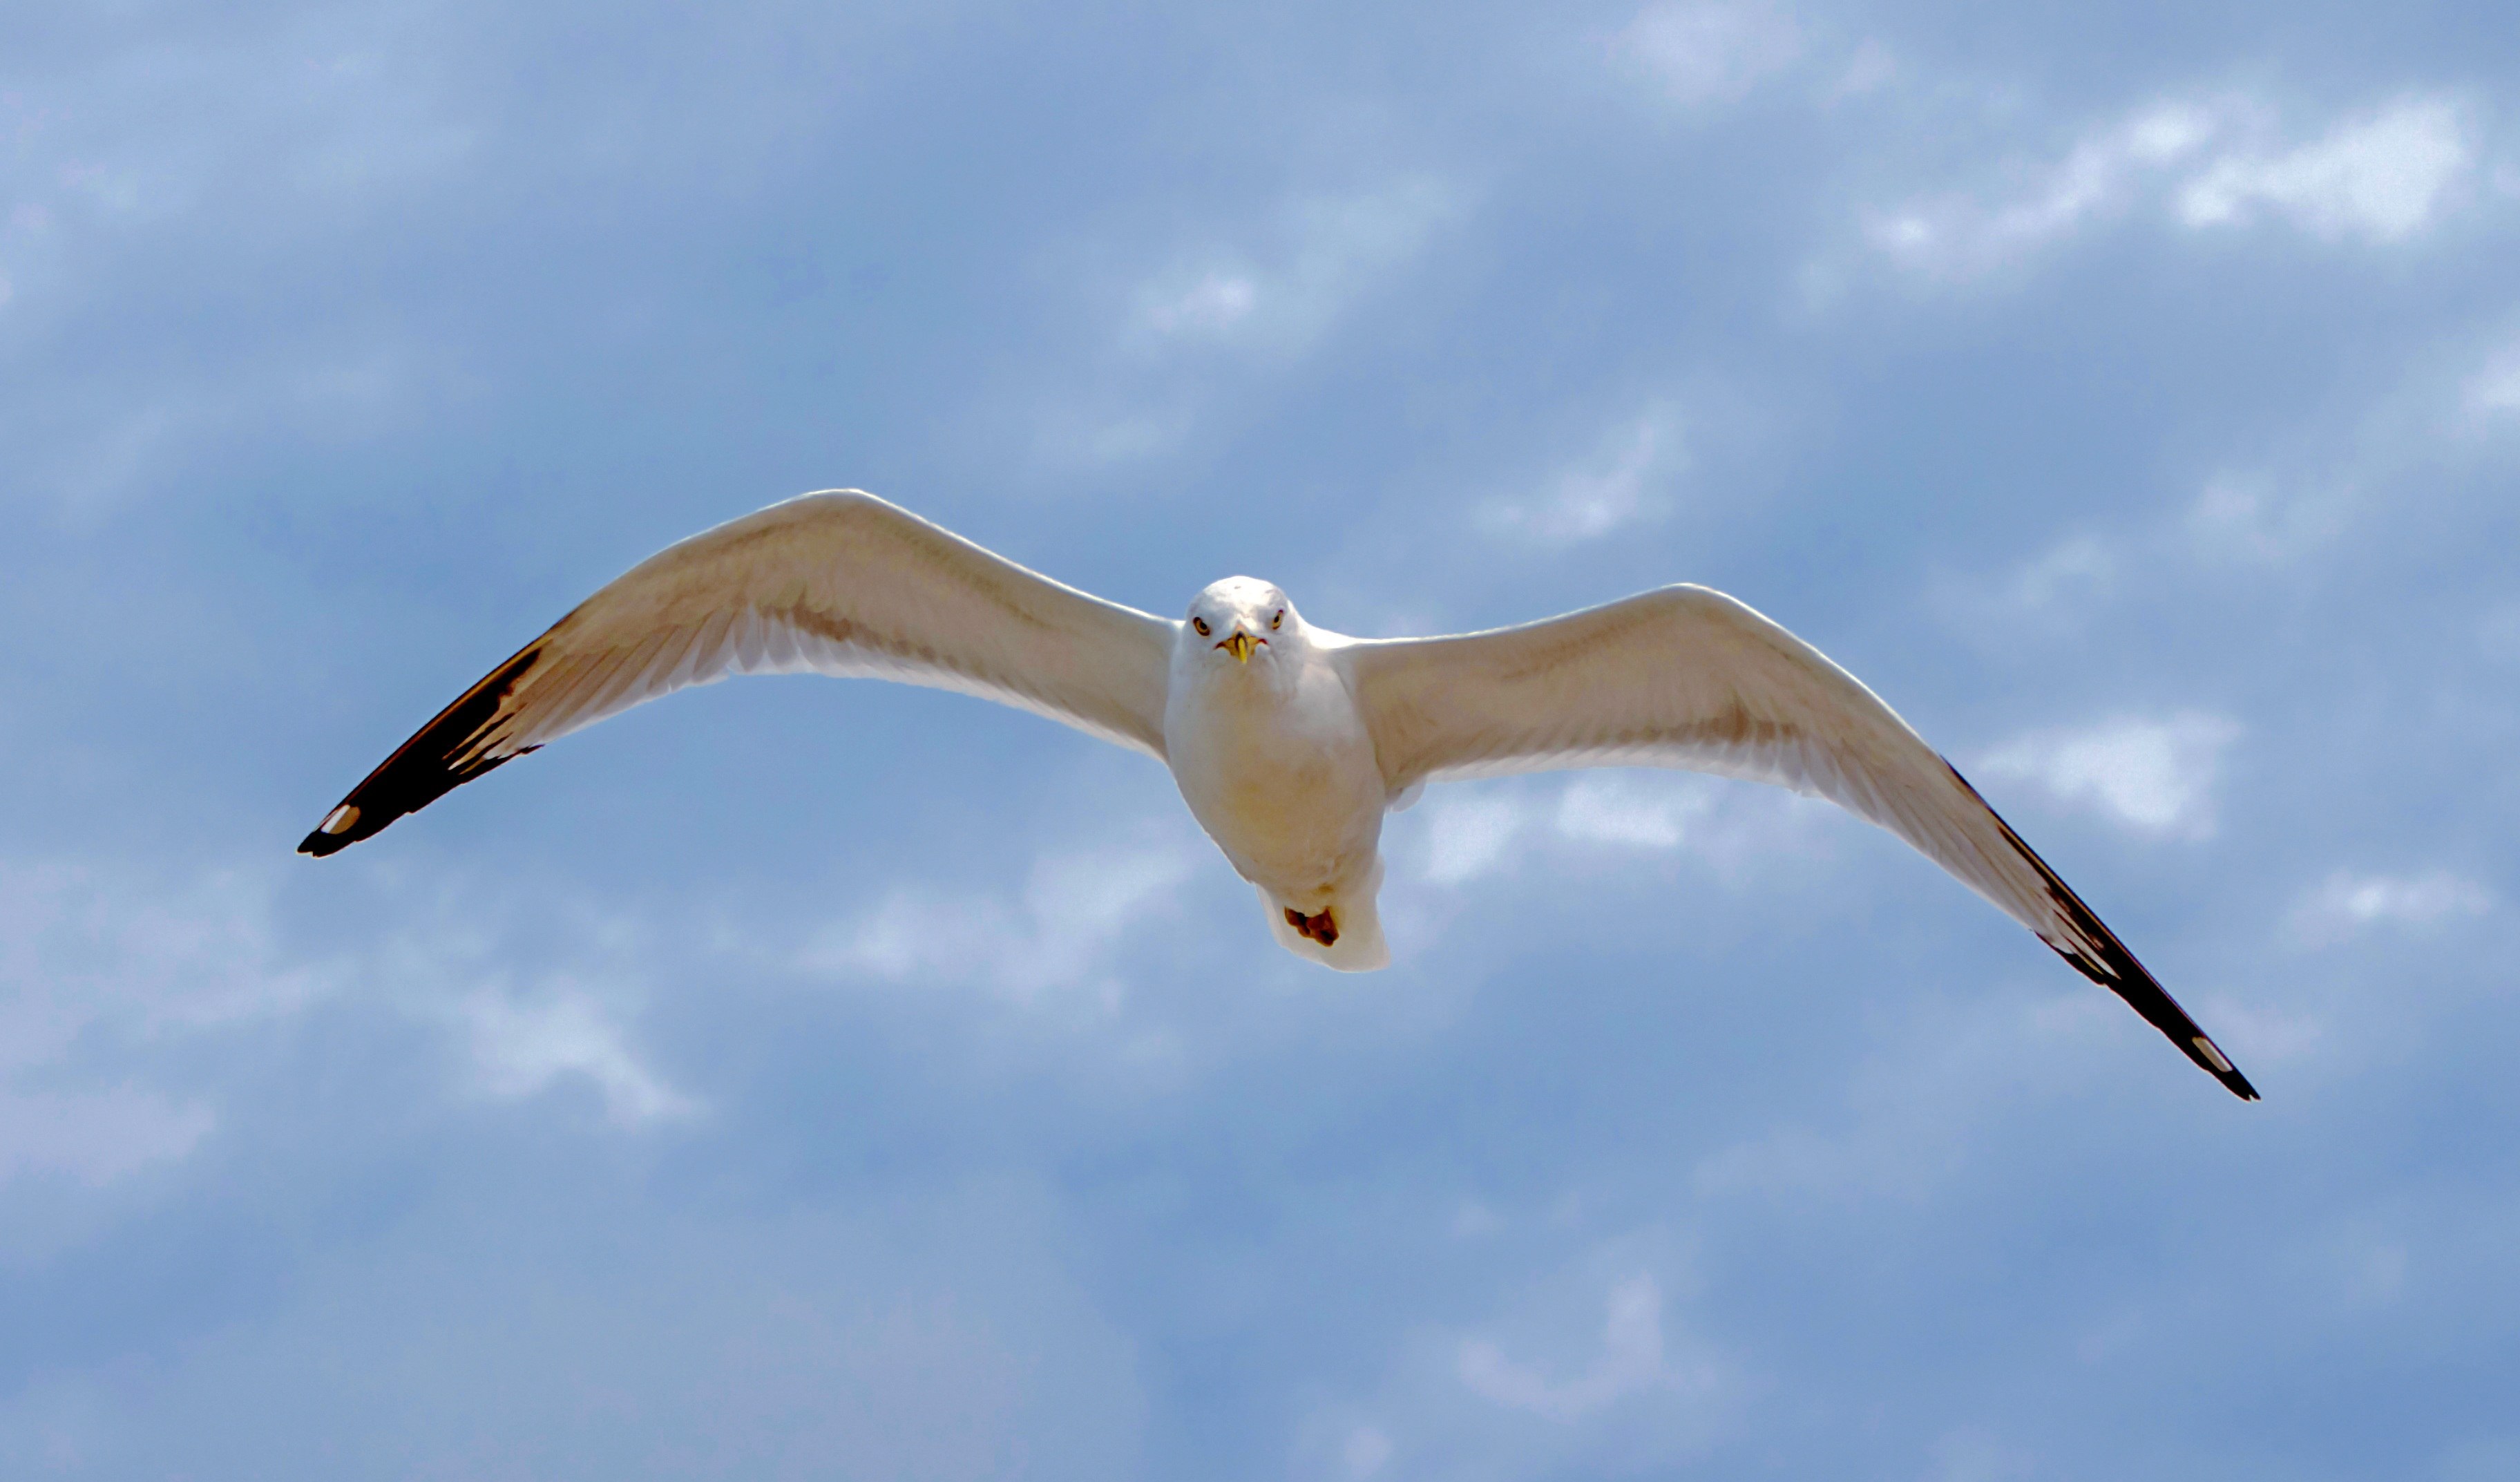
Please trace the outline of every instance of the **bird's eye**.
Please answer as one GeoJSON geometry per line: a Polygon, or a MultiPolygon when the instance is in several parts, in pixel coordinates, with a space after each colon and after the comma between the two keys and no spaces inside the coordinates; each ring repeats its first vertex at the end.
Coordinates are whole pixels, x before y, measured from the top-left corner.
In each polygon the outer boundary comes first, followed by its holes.
{"type": "Polygon", "coordinates": [[[1284,609],[1281,608],[1272,618],[1270,626],[1274,631],[1281,627],[1284,613],[1284,609]]]}
{"type": "Polygon", "coordinates": [[[1209,635],[1213,630],[1204,618],[1193,616],[1192,623],[1196,632],[1202,636],[1209,635]]]}

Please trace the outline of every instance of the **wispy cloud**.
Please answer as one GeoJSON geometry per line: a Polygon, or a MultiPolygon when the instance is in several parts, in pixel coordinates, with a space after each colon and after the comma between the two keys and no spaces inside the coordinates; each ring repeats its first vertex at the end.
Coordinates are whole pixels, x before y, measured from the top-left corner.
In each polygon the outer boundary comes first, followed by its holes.
{"type": "Polygon", "coordinates": [[[0,1090],[0,1187],[21,1174],[51,1172],[69,1175],[90,1186],[106,1185],[159,1162],[180,1159],[193,1150],[217,1125],[216,1112],[202,1102],[182,1100],[138,1085],[126,1084],[100,1089],[68,1092],[0,1090]]]}
{"type": "Polygon", "coordinates": [[[1250,244],[1200,248],[1144,280],[1135,291],[1128,338],[1144,352],[1167,356],[1197,347],[1284,355],[1310,348],[1360,297],[1421,251],[1437,232],[1467,205],[1462,189],[1442,179],[1417,176],[1363,193],[1304,197],[1282,206],[1276,220],[1254,231],[1250,244]]]}
{"type": "MultiPolygon", "coordinates": [[[[2004,1118],[2043,1097],[2080,1097],[2121,1075],[2122,1055],[2156,1053],[2161,1047],[2142,1043],[2150,1031],[2104,992],[2078,990],[2056,995],[2023,995],[2008,981],[1982,996],[1912,1000],[1875,1027],[1870,1053],[1853,1073],[1838,1104],[1768,1124],[1740,1140],[1710,1149],[1690,1171],[1700,1197],[1718,1203],[1744,1201],[1792,1209],[1850,1208],[1878,1202],[1914,1207],[1929,1204],[1984,1155],[1991,1107],[2005,1107],[2004,1118]]],[[[2222,1043],[2247,1045],[2244,1060],[2258,1055],[2258,1044],[2225,1028],[2222,1043]]],[[[2217,1026],[2227,1022],[2216,1005],[2217,1026]]]]}
{"type": "Polygon", "coordinates": [[[2462,388],[2463,405],[2475,417],[2498,420],[2520,415],[2520,344],[2512,344],[2495,353],[2468,379],[2462,388]]]}
{"type": "Polygon", "coordinates": [[[1147,292],[1141,311],[1145,325],[1159,336],[1224,337],[1247,320],[1260,301],[1260,287],[1252,276],[1232,269],[1212,268],[1185,291],[1170,288],[1147,292]]]}
{"type": "Polygon", "coordinates": [[[2208,472],[2155,549],[2207,563],[2287,567],[2344,549],[2348,534],[2384,529],[2382,521],[2415,510],[2434,517],[2455,509],[2460,487],[2501,477],[2511,452],[2507,434],[2520,426],[2520,348],[2505,326],[2495,336],[2462,329],[2401,355],[2397,365],[2356,368],[2377,383],[2346,407],[2321,407],[2274,435],[2252,437],[2253,446],[2208,472]]]}
{"type": "Polygon", "coordinates": [[[1358,1482],[1379,1475],[1394,1454],[1395,1447],[1388,1435],[1377,1426],[1364,1425],[1352,1430],[1340,1446],[1340,1459],[1348,1477],[1358,1482]]]}
{"type": "Polygon", "coordinates": [[[2217,828],[2214,793],[2223,755],[2241,734],[2235,721],[2192,711],[2164,719],[2121,718],[2087,727],[2040,731],[2022,736],[1990,751],[1978,765],[1986,775],[2034,783],[2063,804],[2087,807],[2137,832],[2187,839],[2210,838],[2217,828]]]}
{"type": "Polygon", "coordinates": [[[2280,215],[2318,236],[2359,236],[2374,242],[2395,242],[2414,235],[2435,221],[2454,184],[2469,171],[2475,154],[2461,111],[2448,99],[2419,96],[2391,104],[2337,124],[2318,140],[2293,149],[2269,152],[2245,148],[2221,157],[2182,186],[2178,197],[2178,216],[2190,227],[2213,227],[2243,223],[2263,210],[2280,215]]]}
{"type": "Polygon", "coordinates": [[[1787,92],[1802,102],[1824,109],[1880,91],[1903,77],[1900,64],[1880,38],[1848,36],[1825,17],[1815,18],[1780,0],[1663,0],[1646,6],[1607,37],[1605,50],[1613,66],[1644,89],[1688,116],[1711,117],[1758,94],[1787,92]]]}
{"type": "Polygon", "coordinates": [[[1524,857],[1542,850],[1633,850],[1683,854],[1729,879],[1762,860],[1810,855],[1816,820],[1839,812],[1831,805],[1770,787],[1687,773],[1610,770],[1579,773],[1556,781],[1439,786],[1426,806],[1422,878],[1435,885],[1456,886],[1513,872],[1524,857]]]}
{"type": "Polygon", "coordinates": [[[1496,872],[1508,863],[1508,852],[1530,819],[1527,807],[1517,795],[1485,792],[1441,799],[1426,808],[1428,855],[1423,875],[1431,882],[1444,885],[1459,884],[1496,872]]]}
{"type": "Polygon", "coordinates": [[[276,941],[266,881],[230,872],[177,879],[59,864],[0,864],[0,1178],[47,1169],[100,1185],[191,1151],[217,1124],[214,1106],[151,1084],[128,1061],[95,1049],[98,1039],[143,1045],[296,1008],[323,992],[329,976],[289,960],[276,941]]]}
{"type": "Polygon", "coordinates": [[[345,949],[313,948],[282,924],[278,878],[268,871],[210,870],[188,876],[99,866],[0,864],[0,1175],[49,1168],[101,1184],[189,1153],[219,1126],[217,1097],[152,1084],[161,1053],[200,1039],[303,1013],[355,985],[362,1004],[456,1034],[468,1049],[454,1093],[520,1100],[574,1078],[597,1089],[614,1125],[641,1128],[698,1110],[698,1101],[667,1084],[634,1051],[630,1025],[645,974],[633,966],[646,935],[626,919],[545,899],[522,909],[538,941],[558,940],[568,966],[558,970],[521,969],[512,926],[456,881],[418,901],[393,934],[345,949]]]}
{"type": "Polygon", "coordinates": [[[2481,916],[2493,909],[2494,897],[2483,885],[2448,871],[2436,870],[2409,876],[2360,875],[2340,870],[2307,894],[2294,909],[2289,920],[2293,935],[2306,945],[2327,945],[2346,940],[2378,926],[2420,931],[2454,920],[2481,916]]]}
{"type": "Polygon", "coordinates": [[[2266,104],[2247,97],[2157,100],[2089,131],[2055,162],[2018,169],[2028,182],[2011,190],[1928,195],[1869,216],[1864,228],[1868,243],[1893,261],[1923,276],[1959,280],[2002,266],[2098,222],[2154,209],[2190,231],[2229,230],[2266,217],[2283,221],[2315,236],[2391,245],[2419,236],[2448,210],[2474,165],[2476,150],[2464,110],[2446,95],[2413,95],[2335,122],[2308,143],[2284,144],[2266,104]]]}
{"type": "Polygon", "coordinates": [[[1161,457],[1179,448],[1213,411],[1223,382],[1256,370],[1281,372],[1305,358],[1364,303],[1406,278],[1403,270],[1470,207],[1470,194],[1451,179],[1410,175],[1362,192],[1298,194],[1248,221],[1170,253],[1170,260],[1122,280],[1102,372],[1075,385],[1063,381],[1045,401],[1037,444],[1056,462],[1102,466],[1161,457]]]}
{"type": "Polygon", "coordinates": [[[801,963],[808,970],[895,981],[936,980],[981,987],[1016,1003],[1031,1004],[1050,994],[1080,989],[1105,1010],[1118,1008],[1124,986],[1115,962],[1162,910],[1163,896],[1194,869],[1194,856],[1174,847],[1118,847],[1046,856],[1035,863],[1022,888],[1012,898],[982,890],[952,892],[926,887],[897,889],[873,910],[825,931],[807,946],[801,963]]]}
{"type": "Polygon", "coordinates": [[[2025,626],[2054,632],[2073,627],[2106,601],[2118,585],[2122,559],[2117,544],[2087,533],[2073,533],[1996,575],[1938,575],[1932,586],[1932,601],[1957,630],[1991,643],[2015,643],[2025,626]]]}
{"type": "Polygon", "coordinates": [[[2331,543],[2353,519],[2356,490],[2351,483],[2286,484],[2271,473],[2226,472],[2208,480],[2186,513],[2184,522],[2191,550],[2201,558],[2272,564],[2287,563],[2331,543]]]}
{"type": "Polygon", "coordinates": [[[1713,801],[1707,789],[1693,788],[1686,791],[1639,786],[1633,780],[1612,775],[1587,775],[1570,780],[1561,794],[1553,823],[1558,835],[1572,840],[1664,850],[1680,847],[1688,822],[1709,812],[1713,801]]]}
{"type": "MultiPolygon", "coordinates": [[[[1553,1274],[1530,1282],[1484,1323],[1426,1326],[1399,1354],[1381,1381],[1359,1393],[1327,1398],[1305,1425],[1295,1475],[1532,1478],[1675,1472],[1737,1421],[1750,1386],[1723,1345],[1688,1320],[1690,1255],[1658,1230],[1649,1228],[1594,1241],[1553,1274]]],[[[1555,1260],[1594,1219],[1586,1190],[1565,1189],[1487,1229],[1526,1229],[1555,1260]]],[[[1502,1253],[1501,1242],[1480,1240],[1481,1252],[1502,1253]]]]}
{"type": "Polygon", "coordinates": [[[1565,1424],[1583,1419],[1632,1397],[1651,1393],[1689,1395],[1711,1392],[1718,1380],[1713,1367],[1703,1363],[1674,1365],[1666,1352],[1661,1286],[1650,1274],[1640,1274],[1617,1284],[1609,1293],[1599,1354],[1579,1374],[1552,1380],[1537,1368],[1510,1360],[1497,1343],[1482,1339],[1465,1340],[1459,1351],[1458,1370],[1462,1384],[1491,1403],[1565,1424]]]}
{"type": "Polygon", "coordinates": [[[2092,219],[2129,208],[2145,177],[2194,157],[2224,125],[2216,110],[2186,102],[2151,104],[2086,136],[2058,162],[2036,171],[2029,188],[1992,202],[1962,194],[1929,198],[1875,215],[1865,227],[1870,245],[1906,267],[1933,276],[1968,276],[2000,264],[2070,233],[2092,219]]]}
{"type": "Polygon", "coordinates": [[[602,1095],[610,1121],[628,1128],[689,1116],[699,1110],[699,1102],[663,1082],[631,1049],[622,1024],[600,997],[565,983],[550,985],[530,1000],[484,993],[466,1001],[462,1008],[482,1091],[505,1100],[532,1097],[567,1079],[583,1079],[602,1095]]]}
{"type": "Polygon", "coordinates": [[[28,485],[52,494],[65,508],[93,516],[141,490],[164,484],[163,474],[241,433],[288,436],[315,443],[368,439],[406,425],[446,382],[440,367],[419,367],[396,348],[300,343],[257,364],[230,364],[214,377],[169,378],[154,369],[136,374],[97,404],[64,392],[31,399],[0,412],[0,432],[11,431],[61,450],[29,469],[28,485]]]}
{"type": "Polygon", "coordinates": [[[1700,0],[1696,3],[1664,3],[1647,6],[1612,37],[1613,54],[1646,76],[1675,101],[1694,108],[1732,103],[1802,59],[1807,45],[1803,29],[1784,7],[1753,0],[1700,0]]]}
{"type": "Polygon", "coordinates": [[[1539,540],[1553,545],[1574,545],[1598,539],[1655,514],[1662,489],[1688,465],[1679,416],[1672,406],[1658,404],[1613,429],[1591,455],[1550,479],[1534,496],[1494,500],[1478,514],[1480,527],[1499,537],[1539,540]]]}

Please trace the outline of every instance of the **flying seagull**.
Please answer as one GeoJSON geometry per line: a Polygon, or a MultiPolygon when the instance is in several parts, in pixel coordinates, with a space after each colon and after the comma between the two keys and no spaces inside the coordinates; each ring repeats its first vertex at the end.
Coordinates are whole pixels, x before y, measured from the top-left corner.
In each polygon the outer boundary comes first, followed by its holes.
{"type": "Polygon", "coordinates": [[[1276,585],[1233,576],[1201,590],[1181,621],[1159,618],[1045,578],[874,495],[840,489],[785,501],[669,547],[605,587],[457,698],[360,783],[297,847],[320,858],[370,836],[455,787],[566,734],[673,691],[746,673],[812,671],[950,689],[1025,708],[1166,762],[1194,818],[1260,895],[1272,933],[1288,951],[1337,969],[1370,970],[1389,962],[1376,912],[1382,818],[1437,780],[1624,764],[1676,767],[1775,784],[1830,800],[1904,838],[2119,997],[2237,1097],[2258,1099],[2249,1081],[2100,921],[1945,759],[1862,683],[1786,630],[1732,597],[1685,583],[1523,626],[1427,639],[1359,640],[1310,625],[1276,585]]]}

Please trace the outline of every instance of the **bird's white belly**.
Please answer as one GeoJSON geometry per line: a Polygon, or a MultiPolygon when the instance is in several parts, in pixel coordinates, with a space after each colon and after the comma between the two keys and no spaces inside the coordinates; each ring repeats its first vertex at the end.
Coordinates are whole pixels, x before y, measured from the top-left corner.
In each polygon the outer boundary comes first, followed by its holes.
{"type": "Polygon", "coordinates": [[[1345,885],[1368,878],[1373,870],[1385,794],[1370,739],[1335,675],[1314,674],[1283,697],[1236,674],[1178,697],[1167,716],[1167,741],[1172,770],[1190,810],[1242,876],[1291,905],[1311,909],[1345,885]]]}

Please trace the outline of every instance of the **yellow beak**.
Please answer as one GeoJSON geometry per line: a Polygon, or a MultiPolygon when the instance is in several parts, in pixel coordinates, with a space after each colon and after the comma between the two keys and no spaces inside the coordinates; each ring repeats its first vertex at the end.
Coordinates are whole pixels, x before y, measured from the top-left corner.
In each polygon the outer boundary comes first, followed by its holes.
{"type": "Polygon", "coordinates": [[[1238,626],[1222,645],[1238,662],[1246,662],[1258,646],[1258,641],[1248,632],[1238,626]]]}

